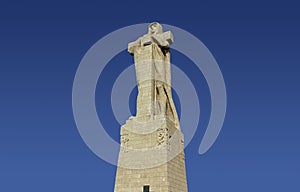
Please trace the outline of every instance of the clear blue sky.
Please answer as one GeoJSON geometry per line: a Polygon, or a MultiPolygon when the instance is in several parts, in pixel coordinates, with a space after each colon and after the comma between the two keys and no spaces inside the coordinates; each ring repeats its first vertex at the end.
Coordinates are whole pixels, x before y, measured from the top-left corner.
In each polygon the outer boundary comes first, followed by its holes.
{"type": "MultiPolygon", "coordinates": [[[[201,156],[196,153],[209,118],[210,101],[208,88],[202,75],[187,58],[173,50],[175,63],[192,78],[199,94],[202,114],[196,135],[186,150],[186,157],[188,185],[191,192],[205,191],[227,191],[236,192],[271,191],[275,192],[290,191],[300,191],[299,179],[300,175],[300,125],[299,121],[300,107],[300,23],[299,6],[296,1],[202,1],[193,2],[187,1],[170,2],[164,1],[78,1],[53,1],[45,2],[39,1],[1,1],[0,7],[0,191],[7,192],[27,191],[36,192],[71,191],[108,192],[113,190],[116,167],[105,162],[91,152],[80,137],[73,118],[72,107],[72,85],[76,70],[86,51],[98,40],[105,35],[121,27],[133,24],[156,21],[177,26],[190,32],[202,41],[210,50],[218,62],[224,77],[227,89],[228,103],[227,113],[223,129],[216,143],[205,155],[201,156]]],[[[113,116],[109,105],[110,99],[109,95],[114,77],[132,62],[132,57],[124,51],[111,61],[98,82],[96,100],[99,115],[105,125],[107,132],[118,141],[119,126],[113,116]]],[[[134,92],[130,101],[131,108],[134,114],[134,92]]]]}

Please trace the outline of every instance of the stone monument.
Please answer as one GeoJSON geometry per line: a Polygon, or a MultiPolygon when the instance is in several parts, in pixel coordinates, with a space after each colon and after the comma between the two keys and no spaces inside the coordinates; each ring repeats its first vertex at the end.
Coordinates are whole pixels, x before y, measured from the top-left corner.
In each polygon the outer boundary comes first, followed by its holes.
{"type": "Polygon", "coordinates": [[[130,117],[121,128],[121,144],[115,183],[114,192],[187,192],[187,186],[185,164],[183,135],[180,129],[179,121],[175,106],[172,98],[171,85],[170,58],[170,46],[173,42],[173,34],[169,31],[163,32],[162,27],[159,23],[156,22],[149,24],[148,33],[139,38],[135,41],[128,44],[128,52],[134,56],[136,75],[138,88],[137,107],[137,113],[135,117],[130,117]]]}

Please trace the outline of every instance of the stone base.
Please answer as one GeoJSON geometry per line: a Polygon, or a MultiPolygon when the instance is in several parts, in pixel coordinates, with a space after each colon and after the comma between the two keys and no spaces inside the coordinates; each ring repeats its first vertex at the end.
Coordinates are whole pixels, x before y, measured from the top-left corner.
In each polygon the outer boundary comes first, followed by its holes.
{"type": "Polygon", "coordinates": [[[127,121],[125,125],[121,127],[121,148],[120,152],[114,192],[143,192],[144,186],[149,186],[150,192],[187,192],[186,173],[184,155],[183,136],[181,132],[171,120],[163,118],[156,119],[152,122],[144,123],[137,134],[136,128],[139,124],[134,118],[127,121]],[[152,129],[154,131],[147,132],[152,129]]]}

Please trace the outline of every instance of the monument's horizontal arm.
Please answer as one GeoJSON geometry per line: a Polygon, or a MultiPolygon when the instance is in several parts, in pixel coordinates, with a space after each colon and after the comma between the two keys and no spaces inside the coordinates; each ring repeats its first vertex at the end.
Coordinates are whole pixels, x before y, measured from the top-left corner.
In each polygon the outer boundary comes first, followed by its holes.
{"type": "Polygon", "coordinates": [[[130,54],[134,54],[135,49],[141,45],[141,38],[136,39],[138,40],[129,43],[128,46],[128,51],[130,54]]]}
{"type": "Polygon", "coordinates": [[[174,40],[173,37],[173,33],[172,35],[171,31],[167,31],[167,32],[155,34],[147,34],[139,38],[135,41],[128,44],[128,51],[130,54],[134,54],[136,48],[138,47],[150,45],[154,43],[162,47],[170,47],[174,40]]]}
{"type": "Polygon", "coordinates": [[[166,31],[168,32],[164,32],[162,35],[162,38],[166,41],[168,42],[168,46],[169,46],[174,42],[174,38],[172,32],[170,31],[166,31]]]}

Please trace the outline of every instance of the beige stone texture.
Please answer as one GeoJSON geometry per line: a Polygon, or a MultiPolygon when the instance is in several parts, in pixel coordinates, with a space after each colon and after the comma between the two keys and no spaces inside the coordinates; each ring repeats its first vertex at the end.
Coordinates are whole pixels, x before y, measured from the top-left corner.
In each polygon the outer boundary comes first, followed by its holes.
{"type": "Polygon", "coordinates": [[[150,192],[188,192],[187,186],[184,151],[184,140],[180,128],[177,112],[172,98],[171,89],[170,56],[170,45],[173,41],[173,37],[170,31],[163,33],[161,25],[157,23],[150,24],[148,34],[144,35],[128,45],[128,50],[134,57],[138,88],[137,107],[137,113],[135,117],[130,117],[121,128],[121,145],[116,176],[114,192],[143,192],[143,186],[150,185],[150,192]]]}

